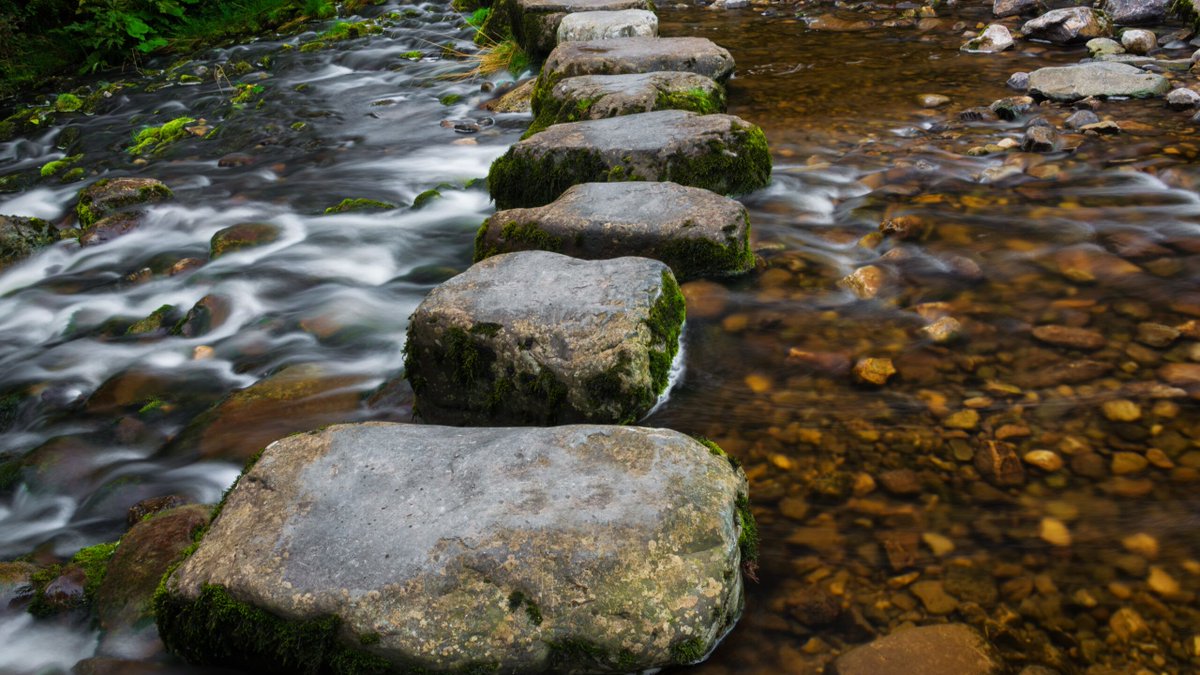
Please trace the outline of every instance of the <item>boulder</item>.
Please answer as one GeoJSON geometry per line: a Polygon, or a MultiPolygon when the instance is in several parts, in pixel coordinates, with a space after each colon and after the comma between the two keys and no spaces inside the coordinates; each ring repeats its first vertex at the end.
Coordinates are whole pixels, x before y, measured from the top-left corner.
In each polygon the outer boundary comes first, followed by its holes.
{"type": "Polygon", "coordinates": [[[1197,107],[1200,103],[1200,93],[1188,88],[1178,88],[1172,90],[1167,94],[1166,99],[1167,105],[1173,109],[1178,110],[1185,110],[1197,107]]]}
{"type": "Polygon", "coordinates": [[[1128,29],[1121,33],[1121,43],[1125,50],[1133,54],[1140,55],[1144,55],[1155,49],[1158,45],[1157,41],[1157,37],[1154,32],[1144,29],[1128,29]]]}
{"type": "Polygon", "coordinates": [[[639,9],[630,10],[578,12],[564,16],[557,29],[557,43],[598,40],[632,37],[656,37],[658,33],[658,18],[653,12],[639,9]]]}
{"type": "Polygon", "coordinates": [[[1095,37],[1107,37],[1111,35],[1111,24],[1107,16],[1102,12],[1098,12],[1089,7],[1070,7],[1061,9],[1055,9],[1027,22],[1022,26],[1021,31],[1027,38],[1043,40],[1059,44],[1065,44],[1075,42],[1084,42],[1095,37]]]}
{"type": "Polygon", "coordinates": [[[572,187],[551,204],[542,207],[501,211],[484,222],[476,238],[475,261],[502,253],[526,250],[549,250],[584,259],[604,259],[633,255],[657,259],[669,265],[678,279],[747,272],[754,267],[754,257],[749,245],[749,219],[746,209],[736,201],[702,189],[665,182],[628,182],[624,183],[588,183],[572,187]]]}
{"type": "Polygon", "coordinates": [[[15,216],[0,216],[0,271],[28,257],[38,250],[52,244],[57,238],[55,230],[46,220],[15,216]]]}
{"type": "Polygon", "coordinates": [[[1111,38],[1094,38],[1087,41],[1085,45],[1090,55],[1094,58],[1116,54],[1121,54],[1125,53],[1125,48],[1118,42],[1111,38]]]}
{"type": "Polygon", "coordinates": [[[173,193],[166,185],[156,179],[146,178],[117,178],[99,180],[79,192],[76,212],[81,226],[88,228],[103,218],[125,207],[160,202],[173,198],[173,193]]]}
{"type": "Polygon", "coordinates": [[[242,223],[224,228],[215,233],[210,242],[210,258],[216,259],[222,256],[246,249],[265,245],[276,241],[283,235],[283,230],[279,226],[269,223],[242,223]]]}
{"type": "Polygon", "coordinates": [[[600,11],[615,12],[626,10],[653,10],[652,0],[495,0],[490,13],[479,34],[495,41],[503,40],[510,34],[533,59],[540,59],[554,49],[558,41],[558,32],[561,21],[567,16],[577,13],[587,13],[600,11]]]}
{"type": "Polygon", "coordinates": [[[660,38],[633,37],[616,39],[564,43],[555,48],[546,59],[536,85],[533,98],[533,111],[539,112],[542,97],[562,78],[585,75],[606,75],[635,74],[668,71],[696,73],[722,83],[734,72],[734,60],[728,51],[707,39],[694,37],[660,38]]]}
{"type": "Polygon", "coordinates": [[[674,431],[626,427],[468,428],[372,423],[337,426],[273,443],[235,485],[194,554],[166,579],[155,609],[160,633],[169,650],[189,661],[255,672],[632,672],[701,661],[736,621],[743,605],[740,566],[754,541],[745,479],[720,452],[674,431]]]}
{"type": "Polygon", "coordinates": [[[875,640],[845,653],[834,662],[832,670],[835,675],[996,675],[1002,671],[1003,666],[991,647],[974,629],[962,624],[944,624],[904,629],[875,640]]]}
{"type": "Polygon", "coordinates": [[[142,226],[146,219],[146,212],[134,210],[132,211],[122,211],[109,215],[82,229],[79,235],[78,240],[81,246],[92,246],[105,243],[130,232],[142,226]]]}
{"type": "Polygon", "coordinates": [[[1114,23],[1121,25],[1155,24],[1163,22],[1167,17],[1170,0],[1103,0],[1099,5],[1109,16],[1114,23]]]}
{"type": "Polygon", "coordinates": [[[404,368],[414,391],[416,412],[427,422],[454,424],[557,424],[582,421],[629,423],[647,414],[667,388],[671,366],[678,349],[685,310],[683,297],[669,268],[659,261],[632,257],[586,262],[552,252],[530,251],[493,256],[435,288],[411,315],[404,368]]]}
{"type": "Polygon", "coordinates": [[[1044,6],[1041,0],[993,0],[993,15],[999,18],[1024,14],[1036,13],[1044,6]]]}
{"type": "Polygon", "coordinates": [[[763,130],[737,117],[723,114],[701,115],[689,111],[663,110],[612,118],[555,125],[516,144],[491,165],[487,183],[498,208],[533,207],[550,203],[572,185],[588,182],[669,181],[726,194],[743,194],[766,186],[770,181],[771,159],[763,130]]]}
{"type": "Polygon", "coordinates": [[[1013,47],[1014,42],[1009,29],[1001,24],[991,24],[976,37],[970,40],[961,47],[961,51],[972,53],[997,53],[1013,47]]]}
{"type": "Polygon", "coordinates": [[[725,112],[725,96],[723,87],[710,78],[698,74],[683,72],[653,72],[648,73],[613,75],[591,75],[571,77],[560,80],[543,96],[538,114],[527,132],[526,137],[559,123],[605,118],[664,109],[687,110],[703,114],[725,112]]]}
{"type": "Polygon", "coordinates": [[[1032,94],[1059,102],[1070,102],[1090,97],[1113,96],[1143,98],[1164,95],[1170,88],[1168,80],[1161,75],[1150,73],[1126,64],[1104,61],[1060,67],[1040,68],[1030,74],[1029,89],[1032,94]]]}

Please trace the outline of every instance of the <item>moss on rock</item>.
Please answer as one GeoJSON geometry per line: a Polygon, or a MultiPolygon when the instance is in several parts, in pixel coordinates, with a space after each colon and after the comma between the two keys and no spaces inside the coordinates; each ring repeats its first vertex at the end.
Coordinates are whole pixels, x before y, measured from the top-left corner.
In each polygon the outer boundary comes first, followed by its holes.
{"type": "Polygon", "coordinates": [[[393,204],[377,200],[364,198],[346,198],[336,205],[326,208],[324,212],[327,215],[338,214],[348,212],[376,210],[388,210],[398,208],[393,204]]]}

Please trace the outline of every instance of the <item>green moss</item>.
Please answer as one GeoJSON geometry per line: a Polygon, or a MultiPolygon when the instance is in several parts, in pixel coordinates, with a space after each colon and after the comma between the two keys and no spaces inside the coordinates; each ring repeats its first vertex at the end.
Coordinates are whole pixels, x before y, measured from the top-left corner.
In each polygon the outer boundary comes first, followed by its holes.
{"type": "Polygon", "coordinates": [[[294,131],[301,131],[308,127],[307,123],[302,121],[298,121],[290,124],[290,129],[294,131]]]}
{"type": "Polygon", "coordinates": [[[748,495],[740,494],[736,497],[735,506],[740,532],[738,542],[743,565],[752,565],[758,561],[760,540],[757,525],[752,513],[748,495]]]}
{"type": "Polygon", "coordinates": [[[491,12],[491,7],[479,7],[472,12],[465,20],[467,24],[477,29],[477,30],[483,26],[491,12]]]}
{"type": "Polygon", "coordinates": [[[303,44],[299,49],[300,52],[305,53],[318,51],[327,47],[327,43],[317,40],[319,41],[314,41],[303,44]]]}
{"type": "Polygon", "coordinates": [[[663,271],[662,276],[662,287],[661,294],[650,309],[647,325],[651,333],[650,366],[651,379],[657,395],[662,393],[667,387],[672,362],[678,351],[682,326],[686,318],[686,304],[680,288],[672,273],[663,271]]]}
{"type": "Polygon", "coordinates": [[[41,177],[50,177],[56,175],[60,172],[78,162],[85,156],[82,154],[78,154],[61,159],[49,162],[43,165],[40,170],[41,177]]]}
{"type": "Polygon", "coordinates": [[[60,178],[60,182],[64,183],[68,183],[80,181],[86,177],[86,173],[84,169],[80,167],[75,167],[64,173],[60,178]]]}
{"type": "Polygon", "coordinates": [[[161,409],[167,405],[166,401],[156,396],[147,400],[147,401],[138,411],[139,414],[146,414],[161,409]]]}
{"type": "Polygon", "coordinates": [[[436,189],[430,189],[422,192],[415,197],[412,204],[412,209],[420,209],[427,205],[433,201],[441,198],[442,196],[441,192],[436,189]]]}
{"type": "Polygon", "coordinates": [[[749,223],[739,238],[729,237],[724,244],[705,238],[679,238],[667,241],[655,247],[654,256],[670,266],[678,278],[689,279],[705,276],[744,273],[754,269],[755,259],[749,241],[749,223]]]}
{"type": "Polygon", "coordinates": [[[673,109],[693,111],[702,114],[710,114],[723,112],[726,106],[724,93],[722,88],[718,87],[711,91],[701,88],[695,88],[680,92],[659,92],[655,104],[655,110],[673,109]]]}
{"type": "Polygon", "coordinates": [[[438,99],[441,104],[445,106],[450,106],[455,104],[462,100],[462,95],[450,93],[452,94],[445,94],[438,99]]]}
{"type": "Polygon", "coordinates": [[[94,598],[107,573],[108,565],[120,542],[111,542],[99,544],[82,549],[75,554],[71,560],[71,564],[79,566],[84,572],[86,580],[85,585],[85,596],[89,602],[94,598]]]}
{"type": "Polygon", "coordinates": [[[678,665],[690,665],[698,662],[704,657],[707,652],[707,648],[704,640],[698,636],[677,642],[671,645],[670,650],[672,661],[678,665]]]}
{"type": "Polygon", "coordinates": [[[515,146],[504,155],[495,160],[491,166],[488,177],[488,188],[499,209],[541,206],[551,202],[574,184],[604,179],[610,169],[597,151],[577,148],[567,152],[532,156],[518,155],[515,146]]]}
{"type": "Polygon", "coordinates": [[[423,58],[424,55],[422,51],[418,50],[411,50],[400,55],[402,58],[414,61],[418,61],[423,58]]]}
{"type": "Polygon", "coordinates": [[[376,632],[370,632],[359,635],[359,643],[364,646],[370,646],[378,644],[381,640],[380,634],[376,632]]]}
{"type": "Polygon", "coordinates": [[[519,223],[514,221],[505,224],[501,229],[500,235],[501,241],[497,244],[488,244],[487,235],[491,220],[488,220],[480,228],[475,237],[475,263],[501,253],[528,250],[541,250],[559,252],[563,249],[562,239],[547,232],[532,222],[519,223]]]}
{"type": "Polygon", "coordinates": [[[265,92],[265,87],[260,84],[238,84],[235,89],[231,101],[232,104],[237,105],[248,103],[265,92]]]}
{"type": "Polygon", "coordinates": [[[49,222],[38,218],[20,219],[13,218],[10,222],[10,227],[0,231],[0,269],[8,264],[25,258],[44,247],[53,244],[57,239],[55,230],[49,222]]]}
{"type": "Polygon", "coordinates": [[[74,94],[66,93],[58,95],[55,101],[54,106],[55,111],[62,113],[76,112],[82,109],[84,105],[84,101],[74,94]]]}
{"type": "Polygon", "coordinates": [[[682,185],[705,188],[723,194],[744,194],[769,185],[772,162],[766,139],[761,129],[755,125],[744,126],[735,124],[732,131],[735,141],[731,148],[714,141],[709,153],[684,162],[673,162],[659,180],[676,182],[682,185]]]}
{"type": "Polygon", "coordinates": [[[186,125],[195,122],[195,118],[181,117],[172,120],[158,127],[146,127],[134,135],[134,145],[129,148],[128,152],[133,155],[139,155],[151,150],[157,153],[162,151],[168,146],[188,136],[186,125]]]}
{"type": "Polygon", "coordinates": [[[727,454],[715,441],[703,436],[692,436],[696,441],[708,448],[709,452],[715,456],[721,457],[727,460],[733,470],[737,471],[741,466],[740,462],[735,458],[727,454]]]}
{"type": "Polygon", "coordinates": [[[388,210],[398,208],[393,204],[377,200],[362,198],[347,198],[342,200],[339,204],[326,208],[324,212],[327,215],[356,211],[373,210],[388,210]]]}
{"type": "Polygon", "coordinates": [[[173,315],[176,308],[172,305],[166,304],[159,307],[146,317],[133,323],[124,333],[128,336],[135,336],[149,334],[164,328],[169,324],[173,324],[177,321],[173,315]]]}
{"type": "Polygon", "coordinates": [[[602,664],[607,654],[605,649],[594,642],[583,638],[568,637],[560,640],[546,641],[549,648],[548,660],[551,670],[555,672],[578,672],[582,664],[602,664]]]}
{"type": "Polygon", "coordinates": [[[542,625],[543,619],[540,609],[532,599],[527,595],[520,591],[513,591],[510,595],[508,601],[510,611],[515,611],[523,606],[525,611],[531,623],[535,625],[542,625]]]}

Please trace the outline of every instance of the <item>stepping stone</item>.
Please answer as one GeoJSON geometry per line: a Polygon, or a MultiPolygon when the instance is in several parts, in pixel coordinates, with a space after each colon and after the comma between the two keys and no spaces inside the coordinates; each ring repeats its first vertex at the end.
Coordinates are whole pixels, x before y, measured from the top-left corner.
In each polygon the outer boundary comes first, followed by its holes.
{"type": "Polygon", "coordinates": [[[1069,66],[1041,68],[1032,72],[1029,78],[1029,90],[1031,94],[1059,102],[1069,102],[1097,96],[1113,96],[1143,98],[1163,95],[1171,88],[1168,80],[1161,75],[1150,73],[1126,64],[1109,62],[1094,62],[1069,66]]]}
{"type": "Polygon", "coordinates": [[[601,11],[581,12],[565,15],[557,28],[557,43],[635,37],[656,37],[658,33],[658,18],[653,12],[644,10],[625,10],[621,11],[601,11]]]}
{"type": "Polygon", "coordinates": [[[196,550],[166,580],[156,604],[158,629],[169,651],[191,662],[255,672],[267,664],[276,672],[632,672],[701,661],[735,623],[744,604],[740,567],[754,540],[745,478],[721,452],[671,430],[597,426],[542,428],[468,428],[374,423],[336,426],[274,442],[235,484],[196,550]]]}
{"type": "Polygon", "coordinates": [[[677,351],[686,308],[676,281],[667,265],[650,259],[629,257],[602,261],[584,261],[549,252],[529,251],[491,257],[435,288],[415,311],[409,322],[405,369],[415,395],[415,411],[424,421],[436,424],[544,425],[577,422],[629,423],[647,414],[667,388],[670,368],[677,351]]]}
{"type": "MultiPolygon", "coordinates": [[[[540,59],[553,50],[558,41],[558,32],[561,21],[567,16],[575,13],[606,12],[617,12],[625,10],[653,10],[652,0],[496,0],[487,20],[481,30],[481,34],[494,41],[501,41],[511,35],[522,48],[534,59],[540,59]]],[[[658,26],[655,19],[655,32],[658,26]]]]}
{"type": "Polygon", "coordinates": [[[584,259],[605,259],[636,254],[668,263],[678,279],[747,272],[754,267],[754,257],[749,245],[749,219],[746,209],[736,201],[706,190],[665,182],[626,182],[622,183],[588,183],[572,187],[551,204],[536,208],[507,210],[495,214],[482,225],[476,240],[476,261],[503,253],[526,250],[549,250],[584,259]]]}
{"type": "Polygon", "coordinates": [[[556,83],[543,98],[538,115],[526,133],[525,138],[558,123],[605,118],[664,109],[688,110],[703,114],[725,112],[725,96],[723,87],[710,78],[688,72],[654,72],[645,74],[593,75],[565,78],[556,83]]]}
{"type": "Polygon", "coordinates": [[[633,37],[607,40],[562,43],[549,54],[535,86],[533,106],[535,114],[540,111],[541,99],[560,79],[584,75],[619,75],[671,71],[695,73],[722,83],[734,72],[734,60],[728,51],[705,38],[686,37],[672,38],[655,38],[633,37]]]}
{"type": "Polygon", "coordinates": [[[667,181],[708,189],[721,194],[742,194],[761,188],[770,183],[771,157],[762,130],[738,117],[724,114],[702,115],[686,111],[663,110],[612,118],[555,125],[516,144],[492,164],[487,181],[491,194],[500,209],[541,206],[554,200],[572,185],[588,182],[667,181]]]}

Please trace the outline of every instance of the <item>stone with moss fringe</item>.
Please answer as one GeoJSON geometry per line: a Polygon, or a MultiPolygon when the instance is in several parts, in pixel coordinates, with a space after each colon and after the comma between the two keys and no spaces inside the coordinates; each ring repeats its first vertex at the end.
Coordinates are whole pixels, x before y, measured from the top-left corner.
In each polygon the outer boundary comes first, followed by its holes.
{"type": "Polygon", "coordinates": [[[476,238],[476,261],[502,253],[526,250],[549,250],[584,259],[605,259],[636,254],[665,262],[679,279],[743,273],[753,268],[754,258],[749,246],[749,219],[746,209],[738,202],[706,190],[659,182],[631,182],[623,183],[590,183],[574,186],[548,206],[502,211],[489,218],[481,227],[476,238]]]}
{"type": "Polygon", "coordinates": [[[268,665],[274,672],[621,673],[701,661],[736,622],[743,604],[741,563],[747,481],[721,453],[671,430],[587,425],[546,428],[466,428],[370,423],[338,426],[281,440],[267,448],[231,491],[193,554],[165,579],[156,598],[157,625],[168,649],[189,661],[256,672],[268,665]]]}
{"type": "Polygon", "coordinates": [[[549,203],[573,185],[588,182],[665,181],[711,190],[720,194],[743,194],[766,186],[770,182],[771,158],[762,130],[738,117],[723,114],[701,115],[687,111],[663,110],[619,117],[556,125],[516,144],[492,164],[487,181],[491,194],[500,209],[540,206],[549,203]]]}
{"type": "Polygon", "coordinates": [[[1,270],[26,258],[41,249],[53,243],[57,237],[52,225],[43,219],[14,216],[0,216],[0,270],[1,270]]]}
{"type": "Polygon", "coordinates": [[[678,350],[685,309],[681,293],[670,269],[659,261],[630,257],[599,261],[584,261],[541,250],[493,256],[433,289],[410,318],[406,351],[406,375],[414,389],[416,413],[427,422],[450,424],[558,424],[576,422],[629,423],[648,413],[667,388],[671,364],[678,350]]]}
{"type": "Polygon", "coordinates": [[[651,10],[653,6],[652,0],[496,0],[487,19],[480,30],[482,35],[496,43],[512,36],[531,58],[540,59],[553,50],[558,42],[558,30],[561,21],[570,14],[602,11],[651,10]]]}
{"type": "Polygon", "coordinates": [[[283,236],[283,231],[279,226],[269,223],[241,223],[223,229],[214,234],[210,242],[210,257],[214,259],[243,250],[273,243],[283,236]]]}
{"type": "Polygon", "coordinates": [[[81,226],[86,228],[96,223],[101,219],[126,207],[160,202],[174,198],[172,191],[160,181],[150,178],[117,178],[99,180],[80,191],[76,207],[76,212],[81,226]]]}
{"type": "Polygon", "coordinates": [[[559,24],[557,31],[557,43],[635,37],[656,37],[658,33],[658,18],[653,12],[640,9],[631,10],[578,12],[566,15],[559,24]]]}
{"type": "Polygon", "coordinates": [[[673,71],[696,73],[723,84],[734,72],[734,60],[728,51],[705,38],[688,37],[666,38],[631,37],[613,39],[562,43],[547,57],[534,89],[532,105],[535,114],[540,111],[541,101],[560,79],[585,75],[615,75],[673,71]]]}
{"type": "Polygon", "coordinates": [[[725,95],[723,87],[708,77],[688,72],[653,72],[616,75],[591,75],[565,78],[557,82],[543,98],[538,114],[524,137],[528,137],[554,124],[606,118],[665,109],[685,110],[705,114],[725,112],[725,95]]]}

